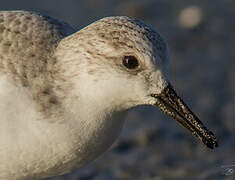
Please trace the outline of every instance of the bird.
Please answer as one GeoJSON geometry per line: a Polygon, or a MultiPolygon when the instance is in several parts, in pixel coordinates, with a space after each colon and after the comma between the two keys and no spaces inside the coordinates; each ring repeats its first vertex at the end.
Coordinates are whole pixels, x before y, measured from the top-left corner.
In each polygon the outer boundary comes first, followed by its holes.
{"type": "Polygon", "coordinates": [[[168,45],[162,36],[153,28],[142,21],[131,17],[121,16],[104,17],[79,30],[77,30],[66,22],[37,12],[23,11],[0,11],[0,143],[0,179],[9,180],[34,180],[66,174],[91,162],[107,150],[119,136],[128,111],[136,106],[149,105],[156,107],[177,121],[208,147],[212,149],[218,146],[217,140],[214,134],[208,130],[177,94],[168,78],[168,73],[170,57],[168,45]]]}

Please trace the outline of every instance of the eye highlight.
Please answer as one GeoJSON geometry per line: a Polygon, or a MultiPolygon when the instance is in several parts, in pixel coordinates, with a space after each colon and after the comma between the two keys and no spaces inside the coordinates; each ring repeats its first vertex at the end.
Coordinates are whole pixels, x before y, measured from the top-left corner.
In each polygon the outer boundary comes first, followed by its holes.
{"type": "Polygon", "coordinates": [[[133,56],[124,56],[123,61],[122,62],[125,67],[129,69],[136,69],[139,65],[139,63],[137,59],[133,56]]]}

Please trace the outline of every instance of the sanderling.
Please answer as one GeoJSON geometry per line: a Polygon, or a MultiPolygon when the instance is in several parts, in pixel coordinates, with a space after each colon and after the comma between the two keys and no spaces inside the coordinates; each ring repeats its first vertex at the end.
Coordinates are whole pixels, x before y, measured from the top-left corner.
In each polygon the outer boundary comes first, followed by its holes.
{"type": "Polygon", "coordinates": [[[127,17],[107,17],[93,23],[81,30],[76,32],[74,28],[62,21],[35,13],[22,11],[1,11],[0,16],[0,106],[1,117],[0,122],[0,179],[11,180],[26,180],[39,179],[67,173],[88,163],[107,150],[118,136],[124,122],[123,118],[129,109],[141,105],[152,105],[159,108],[168,115],[172,117],[188,129],[205,144],[210,148],[217,147],[216,137],[209,131],[176,94],[167,78],[167,68],[169,61],[169,54],[167,44],[161,36],[149,26],[138,20],[127,17]]]}

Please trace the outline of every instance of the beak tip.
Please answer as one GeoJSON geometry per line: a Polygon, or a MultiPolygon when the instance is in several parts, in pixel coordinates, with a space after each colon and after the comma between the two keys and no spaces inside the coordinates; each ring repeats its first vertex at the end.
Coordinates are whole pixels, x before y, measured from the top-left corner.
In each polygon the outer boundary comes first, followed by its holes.
{"type": "Polygon", "coordinates": [[[213,149],[219,146],[216,138],[212,132],[210,130],[209,133],[210,137],[209,138],[205,143],[208,148],[213,149]]]}
{"type": "Polygon", "coordinates": [[[206,143],[206,146],[211,149],[217,148],[218,147],[218,143],[216,141],[214,142],[210,142],[206,143]]]}
{"type": "Polygon", "coordinates": [[[218,143],[216,142],[212,142],[214,143],[208,143],[206,144],[208,148],[213,149],[218,147],[218,143]]]}

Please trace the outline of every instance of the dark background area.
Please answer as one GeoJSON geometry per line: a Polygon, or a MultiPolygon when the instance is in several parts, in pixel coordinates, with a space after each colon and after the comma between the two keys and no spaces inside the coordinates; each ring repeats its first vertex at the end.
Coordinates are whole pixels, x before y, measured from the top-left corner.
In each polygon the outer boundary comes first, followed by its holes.
{"type": "Polygon", "coordinates": [[[86,0],[82,1],[68,0],[33,1],[25,0],[0,0],[0,10],[26,10],[35,11],[62,19],[80,29],[94,21],[106,16],[125,15],[138,18],[149,24],[161,33],[167,41],[171,51],[170,80],[179,94],[184,100],[200,118],[217,136],[220,146],[215,150],[208,149],[193,137],[190,133],[180,126],[173,120],[167,117],[157,109],[149,107],[138,107],[130,112],[121,136],[111,149],[91,164],[71,174],[51,179],[49,180],[134,180],[186,180],[190,179],[209,180],[235,180],[235,61],[235,0],[216,0],[212,1],[206,0],[183,0],[179,1],[163,0],[127,0],[123,1],[107,0],[86,0]]]}

